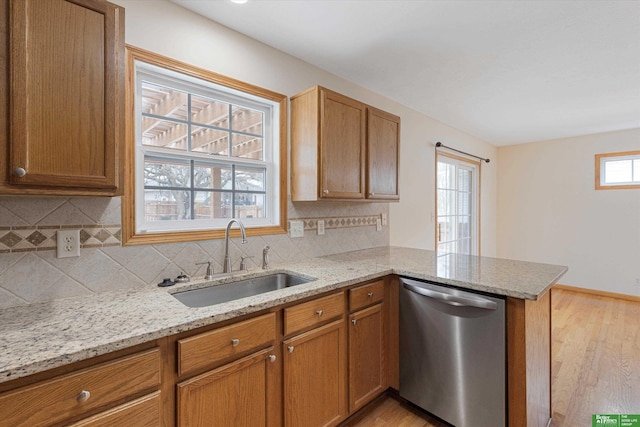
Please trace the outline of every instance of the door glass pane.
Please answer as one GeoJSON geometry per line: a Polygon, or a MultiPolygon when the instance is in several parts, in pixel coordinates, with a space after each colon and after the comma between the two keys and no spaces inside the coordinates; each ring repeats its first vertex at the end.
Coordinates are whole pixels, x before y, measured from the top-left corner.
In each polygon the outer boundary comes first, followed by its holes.
{"type": "Polygon", "coordinates": [[[472,172],[469,170],[460,168],[458,171],[458,190],[461,191],[467,192],[471,191],[472,179],[472,172]]]}
{"type": "Polygon", "coordinates": [[[437,248],[444,253],[451,253],[474,254],[477,250],[476,210],[477,203],[476,196],[477,186],[475,180],[477,176],[476,165],[455,159],[451,159],[443,157],[437,163],[437,212],[438,216],[436,232],[437,248]]]}
{"type": "Polygon", "coordinates": [[[455,165],[450,164],[442,162],[438,162],[437,187],[445,189],[455,189],[455,165]]]}
{"type": "Polygon", "coordinates": [[[450,190],[438,190],[438,215],[451,215],[455,214],[455,192],[450,190]]]}
{"type": "Polygon", "coordinates": [[[633,181],[636,182],[640,182],[640,159],[635,159],[633,163],[633,181]]]}

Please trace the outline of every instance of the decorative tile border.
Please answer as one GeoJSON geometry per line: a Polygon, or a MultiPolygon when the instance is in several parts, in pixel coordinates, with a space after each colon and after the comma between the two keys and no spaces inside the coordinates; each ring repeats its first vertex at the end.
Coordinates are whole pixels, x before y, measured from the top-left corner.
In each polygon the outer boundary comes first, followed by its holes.
{"type": "Polygon", "coordinates": [[[380,218],[380,215],[371,215],[369,216],[332,217],[322,218],[290,218],[290,220],[304,221],[304,230],[317,230],[317,220],[325,220],[325,229],[332,229],[352,227],[376,226],[376,220],[380,218]]]}
{"type": "Polygon", "coordinates": [[[25,252],[34,251],[55,250],[57,245],[56,238],[57,231],[63,229],[80,229],[80,238],[81,248],[92,248],[114,246],[121,246],[121,225],[116,225],[76,225],[54,226],[22,226],[0,227],[0,253],[25,252]]]}

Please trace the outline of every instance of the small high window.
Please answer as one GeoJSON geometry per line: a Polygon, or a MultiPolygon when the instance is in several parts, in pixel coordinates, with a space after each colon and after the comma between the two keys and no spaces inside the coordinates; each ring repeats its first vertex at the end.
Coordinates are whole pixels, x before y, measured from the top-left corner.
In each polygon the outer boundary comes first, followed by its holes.
{"type": "Polygon", "coordinates": [[[595,180],[596,189],[619,189],[640,188],[640,151],[599,154],[595,155],[595,165],[596,169],[595,180]]]}

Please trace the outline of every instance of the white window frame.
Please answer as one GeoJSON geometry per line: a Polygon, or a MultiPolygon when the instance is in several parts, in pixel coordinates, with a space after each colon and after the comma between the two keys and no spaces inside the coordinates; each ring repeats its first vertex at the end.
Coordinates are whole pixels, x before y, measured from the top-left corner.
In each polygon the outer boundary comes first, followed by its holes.
{"type": "Polygon", "coordinates": [[[640,164],[640,151],[630,151],[626,152],[595,154],[595,186],[596,190],[619,189],[640,189],[640,168],[636,163],[640,164]],[[606,165],[608,162],[623,161],[625,160],[631,160],[632,174],[632,180],[627,182],[607,182],[606,171],[606,165]],[[639,179],[633,180],[636,175],[639,177],[639,179]]]}
{"type": "MultiPolygon", "coordinates": [[[[480,255],[480,201],[481,163],[458,156],[448,154],[436,153],[435,172],[435,248],[438,252],[439,244],[455,242],[461,240],[456,237],[452,240],[445,242],[439,240],[439,220],[440,216],[438,210],[438,190],[441,190],[438,186],[438,163],[441,162],[452,164],[456,166],[456,172],[460,167],[472,171],[472,194],[470,228],[470,255],[480,255]]],[[[444,255],[452,253],[457,253],[457,245],[455,252],[438,253],[444,255]]],[[[456,212],[457,210],[457,197],[456,199],[456,212]]],[[[457,217],[457,213],[451,216],[457,217]]],[[[456,195],[458,188],[456,184],[456,195]]]]}

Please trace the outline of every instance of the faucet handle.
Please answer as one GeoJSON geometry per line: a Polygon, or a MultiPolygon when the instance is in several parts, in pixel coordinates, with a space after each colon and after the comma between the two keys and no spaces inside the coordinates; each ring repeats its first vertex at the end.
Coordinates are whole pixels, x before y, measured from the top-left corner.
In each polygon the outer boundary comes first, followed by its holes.
{"type": "Polygon", "coordinates": [[[205,280],[209,280],[213,278],[213,274],[214,274],[212,265],[212,261],[207,261],[205,262],[195,263],[195,265],[202,265],[207,264],[207,267],[206,272],[204,278],[205,280]]]}
{"type": "Polygon", "coordinates": [[[254,258],[254,256],[241,256],[240,270],[243,271],[247,271],[247,266],[245,260],[247,259],[254,258]]]}
{"type": "Polygon", "coordinates": [[[269,269],[269,252],[270,248],[269,246],[265,246],[263,250],[263,256],[262,265],[262,269],[267,270],[269,269]]]}

